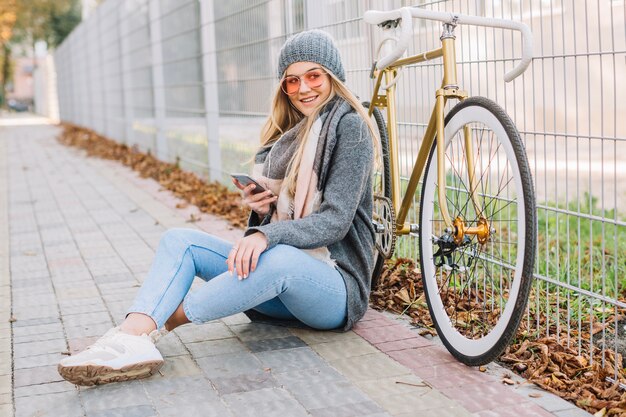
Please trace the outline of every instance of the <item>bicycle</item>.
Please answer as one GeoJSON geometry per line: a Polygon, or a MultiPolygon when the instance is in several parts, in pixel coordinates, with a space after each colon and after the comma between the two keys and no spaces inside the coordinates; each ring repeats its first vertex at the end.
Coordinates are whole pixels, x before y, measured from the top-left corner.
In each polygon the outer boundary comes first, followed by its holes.
{"type": "MultiPolygon", "coordinates": [[[[393,255],[397,235],[419,235],[420,264],[423,286],[429,310],[437,332],[446,348],[460,361],[471,366],[486,364],[498,356],[514,336],[525,310],[531,286],[535,255],[536,231],[535,199],[530,169],[519,134],[509,116],[494,102],[482,97],[469,97],[457,84],[454,30],[458,23],[520,30],[523,38],[523,58],[517,67],[505,74],[505,81],[511,81],[527,68],[532,58],[532,35],[526,25],[518,22],[405,7],[387,12],[371,11],[365,12],[364,21],[388,29],[400,28],[401,33],[392,52],[372,64],[371,78],[376,80],[371,102],[364,102],[379,131],[381,160],[374,175],[374,226],[376,233],[376,266],[371,280],[374,287],[385,261],[393,255]],[[406,190],[402,194],[398,163],[398,137],[396,109],[396,88],[399,68],[443,57],[443,78],[406,190]],[[413,32],[412,21],[413,17],[442,21],[441,48],[402,58],[413,32]],[[422,172],[423,176],[418,225],[406,222],[422,172]],[[459,101],[444,117],[444,107],[449,99],[459,101]],[[386,122],[380,109],[387,109],[386,122]]],[[[385,38],[378,49],[377,56],[383,44],[393,38],[385,38]]]]}

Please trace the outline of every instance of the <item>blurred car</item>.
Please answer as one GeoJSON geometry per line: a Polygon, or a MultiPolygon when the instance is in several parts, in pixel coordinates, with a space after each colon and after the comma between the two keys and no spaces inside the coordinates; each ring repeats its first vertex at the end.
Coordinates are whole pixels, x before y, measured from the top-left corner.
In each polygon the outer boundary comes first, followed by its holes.
{"type": "Polygon", "coordinates": [[[7,102],[8,108],[13,111],[20,112],[24,112],[29,110],[29,107],[27,103],[17,100],[13,99],[9,99],[7,102]]]}

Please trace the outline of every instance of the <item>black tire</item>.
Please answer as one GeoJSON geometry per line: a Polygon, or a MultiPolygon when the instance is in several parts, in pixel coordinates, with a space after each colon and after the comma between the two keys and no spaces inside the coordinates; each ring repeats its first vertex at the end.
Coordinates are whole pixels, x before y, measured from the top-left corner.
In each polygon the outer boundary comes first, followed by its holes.
{"type": "MultiPolygon", "coordinates": [[[[446,136],[446,167],[454,167],[446,173],[446,201],[452,220],[458,215],[466,218],[468,226],[475,225],[482,216],[494,231],[486,242],[480,243],[474,234],[450,251],[445,245],[450,234],[445,232],[443,221],[437,215],[436,165],[431,167],[436,158],[436,141],[432,147],[425,172],[420,204],[420,261],[423,282],[429,310],[438,334],[446,347],[458,360],[467,365],[474,366],[486,364],[497,358],[513,338],[524,315],[533,277],[536,241],[536,211],[532,177],[520,136],[510,117],[495,103],[483,97],[472,97],[456,105],[445,118],[446,136]],[[480,186],[475,188],[474,197],[482,200],[480,213],[473,207],[470,188],[463,181],[461,170],[454,169],[456,155],[464,155],[461,150],[455,153],[456,139],[463,149],[463,126],[471,126],[472,138],[479,140],[483,146],[472,146],[476,156],[474,172],[480,172],[480,186]],[[492,181],[492,176],[507,177],[509,166],[512,178],[506,182],[502,179],[492,181]],[[488,147],[482,140],[486,136],[491,137],[488,147]],[[500,269],[499,281],[495,278],[498,271],[494,266],[500,269]],[[480,123],[488,127],[475,128],[480,123]],[[501,164],[507,167],[500,171],[501,164]],[[493,328],[486,330],[492,322],[493,328]],[[504,153],[504,161],[499,151],[504,153]],[[500,315],[494,323],[494,317],[500,315]]],[[[459,164],[464,159],[459,156],[459,164]]]]}
{"type": "MultiPolygon", "coordinates": [[[[380,183],[374,183],[375,188],[374,193],[391,199],[391,189],[389,149],[387,126],[382,113],[379,108],[375,107],[373,111],[373,116],[379,132],[380,146],[381,155],[378,157],[382,159],[382,166],[380,183]]],[[[374,254],[376,258],[371,280],[371,288],[374,289],[377,285],[384,266],[385,258],[375,247],[374,254]]],[[[370,106],[370,102],[366,101],[361,104],[368,110],[370,106]]]]}

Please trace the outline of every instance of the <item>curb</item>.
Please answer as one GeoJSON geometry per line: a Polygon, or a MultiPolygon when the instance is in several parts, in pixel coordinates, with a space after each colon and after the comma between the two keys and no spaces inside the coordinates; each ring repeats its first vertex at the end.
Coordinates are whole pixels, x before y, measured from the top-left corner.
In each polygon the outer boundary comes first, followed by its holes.
{"type": "Polygon", "coordinates": [[[0,291],[0,415],[9,417],[13,417],[14,413],[12,387],[13,383],[12,326],[11,322],[12,306],[10,272],[9,222],[8,203],[8,195],[9,191],[8,180],[7,140],[0,140],[0,237],[0,291]]]}

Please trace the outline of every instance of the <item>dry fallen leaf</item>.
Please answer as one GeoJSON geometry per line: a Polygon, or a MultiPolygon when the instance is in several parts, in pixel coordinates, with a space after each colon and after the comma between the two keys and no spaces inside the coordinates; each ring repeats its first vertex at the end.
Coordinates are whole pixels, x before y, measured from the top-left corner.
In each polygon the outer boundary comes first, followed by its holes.
{"type": "Polygon", "coordinates": [[[487,370],[488,369],[484,366],[481,366],[477,369],[481,372],[486,372],[487,370]]]}
{"type": "Polygon", "coordinates": [[[606,407],[594,413],[594,417],[603,417],[605,416],[607,411],[606,407]]]}
{"type": "Polygon", "coordinates": [[[595,322],[592,326],[591,334],[594,335],[600,332],[605,329],[611,325],[611,322],[602,323],[595,322]]]}
{"type": "Polygon", "coordinates": [[[513,368],[517,371],[521,373],[522,372],[523,372],[527,369],[527,365],[523,363],[516,363],[513,368]]]}
{"type": "Polygon", "coordinates": [[[534,398],[538,398],[542,397],[542,394],[540,393],[531,393],[530,392],[529,397],[534,398]]]}
{"type": "Polygon", "coordinates": [[[514,385],[515,383],[516,382],[509,378],[504,378],[502,379],[502,383],[503,383],[507,385],[514,385]]]}
{"type": "Polygon", "coordinates": [[[432,329],[422,329],[417,333],[421,336],[424,336],[428,335],[433,336],[433,337],[437,335],[435,331],[432,329]]]}
{"type": "Polygon", "coordinates": [[[396,298],[402,303],[406,305],[411,304],[411,300],[409,296],[409,294],[406,288],[402,288],[393,296],[396,298]]]}

